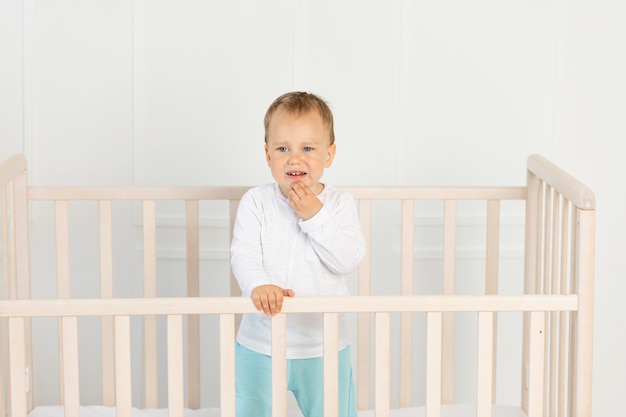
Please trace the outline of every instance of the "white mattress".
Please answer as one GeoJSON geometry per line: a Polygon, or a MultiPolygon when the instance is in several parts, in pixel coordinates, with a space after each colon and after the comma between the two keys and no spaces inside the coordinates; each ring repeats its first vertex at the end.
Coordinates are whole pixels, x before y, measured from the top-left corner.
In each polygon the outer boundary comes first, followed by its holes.
{"type": "MultiPolygon", "coordinates": [[[[441,417],[476,417],[475,405],[455,405],[443,405],[441,417]]],[[[80,406],[80,417],[115,417],[115,408],[111,407],[97,406],[80,406]]],[[[64,411],[62,406],[38,406],[29,413],[29,417],[64,417],[64,411]]],[[[492,417],[527,417],[520,407],[516,406],[505,406],[495,405],[492,409],[492,417]]],[[[391,411],[391,417],[425,417],[425,407],[410,407],[391,411]]],[[[167,409],[135,409],[133,411],[133,417],[168,417],[167,409]]],[[[185,410],[185,417],[220,417],[219,409],[215,408],[207,408],[198,410],[185,410]]],[[[303,417],[299,410],[290,408],[288,411],[288,417],[303,417]]],[[[358,412],[359,417],[375,417],[374,411],[370,410],[358,412]]]]}

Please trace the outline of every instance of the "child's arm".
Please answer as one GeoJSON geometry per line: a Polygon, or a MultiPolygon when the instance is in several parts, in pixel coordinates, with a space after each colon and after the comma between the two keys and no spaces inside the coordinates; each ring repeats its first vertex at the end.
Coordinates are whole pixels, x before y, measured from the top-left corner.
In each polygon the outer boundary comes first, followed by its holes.
{"type": "Polygon", "coordinates": [[[339,198],[325,203],[314,216],[307,220],[300,220],[300,226],[309,238],[312,245],[323,264],[332,271],[339,274],[344,274],[352,272],[364,256],[365,252],[365,242],[354,201],[350,195],[343,193],[339,198]]]}

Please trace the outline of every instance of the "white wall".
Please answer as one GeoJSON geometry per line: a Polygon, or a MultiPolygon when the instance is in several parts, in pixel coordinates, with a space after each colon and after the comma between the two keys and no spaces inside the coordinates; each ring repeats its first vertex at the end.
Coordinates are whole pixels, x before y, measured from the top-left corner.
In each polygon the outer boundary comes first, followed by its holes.
{"type": "Polygon", "coordinates": [[[0,0],[0,158],[25,151],[30,163],[31,183],[38,185],[217,184],[251,185],[271,180],[263,158],[262,119],[266,107],[276,96],[288,90],[305,89],[327,97],[335,113],[338,153],[326,181],[337,184],[523,184],[525,157],[534,151],[546,155],[593,187],[597,194],[598,209],[594,415],[617,415],[626,411],[620,395],[624,388],[626,338],[623,332],[611,329],[623,312],[618,311],[626,269],[619,260],[625,244],[624,195],[621,181],[626,175],[622,161],[625,127],[626,4],[619,0],[579,1],[554,0],[334,1],[276,0],[267,2],[241,1],[104,0],[88,2],[77,0],[0,0]]]}

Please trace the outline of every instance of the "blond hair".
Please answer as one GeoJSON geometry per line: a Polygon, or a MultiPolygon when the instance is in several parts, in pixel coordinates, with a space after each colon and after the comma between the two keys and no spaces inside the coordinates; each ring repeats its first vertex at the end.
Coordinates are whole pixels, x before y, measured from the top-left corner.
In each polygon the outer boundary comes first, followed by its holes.
{"type": "Polygon", "coordinates": [[[331,146],[335,142],[333,115],[326,101],[317,95],[305,92],[294,91],[286,93],[277,98],[269,107],[266,112],[264,119],[265,135],[265,144],[268,140],[268,130],[272,118],[278,109],[283,109],[289,113],[294,114],[299,114],[306,113],[310,111],[317,111],[325,125],[328,129],[330,137],[330,142],[331,146]]]}

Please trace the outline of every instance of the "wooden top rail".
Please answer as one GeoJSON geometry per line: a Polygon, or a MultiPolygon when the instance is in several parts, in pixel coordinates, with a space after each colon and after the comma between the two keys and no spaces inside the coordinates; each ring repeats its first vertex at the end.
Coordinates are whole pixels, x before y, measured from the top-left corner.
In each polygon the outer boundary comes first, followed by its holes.
{"type": "Polygon", "coordinates": [[[528,171],[532,173],[549,185],[555,190],[564,196],[578,208],[584,210],[595,210],[595,196],[592,190],[581,182],[545,158],[537,154],[533,154],[528,157],[527,166],[528,171]]]}
{"type": "MultiPolygon", "coordinates": [[[[130,187],[58,187],[30,186],[28,192],[28,200],[188,200],[239,200],[250,187],[244,186],[203,186],[191,187],[187,186],[153,187],[134,186],[130,187]]],[[[526,199],[526,187],[432,187],[410,186],[339,186],[337,187],[350,193],[355,199],[386,200],[521,200],[526,199]]]]}
{"type": "MultiPolygon", "coordinates": [[[[360,312],[509,312],[554,311],[576,311],[578,307],[578,295],[572,295],[456,295],[452,296],[431,295],[427,296],[357,296],[317,297],[300,297],[293,299],[284,299],[283,313],[337,313],[360,312]]],[[[248,298],[240,297],[208,297],[174,298],[151,298],[44,300],[16,300],[0,302],[0,317],[97,316],[136,315],[209,314],[225,314],[258,313],[248,298]]]]}
{"type": "Polygon", "coordinates": [[[5,161],[0,164],[0,186],[4,186],[11,181],[19,174],[27,169],[27,162],[24,156],[20,154],[11,157],[5,161]]]}

